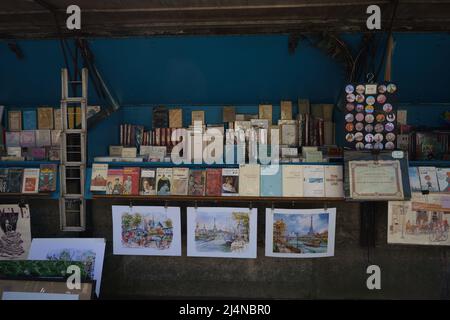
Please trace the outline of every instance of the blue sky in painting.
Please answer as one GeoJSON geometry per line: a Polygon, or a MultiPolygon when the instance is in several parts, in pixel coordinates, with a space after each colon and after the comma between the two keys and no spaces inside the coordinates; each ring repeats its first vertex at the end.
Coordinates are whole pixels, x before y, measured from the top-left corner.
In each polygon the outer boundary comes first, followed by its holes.
{"type": "Polygon", "coordinates": [[[208,228],[212,228],[214,224],[214,217],[215,219],[216,227],[221,230],[228,229],[236,224],[232,218],[232,212],[221,212],[215,213],[203,212],[199,210],[196,216],[196,221],[202,228],[204,224],[208,228]]]}
{"type": "Polygon", "coordinates": [[[328,228],[329,214],[325,213],[315,214],[286,214],[278,213],[274,215],[274,221],[283,219],[287,226],[288,233],[295,233],[304,234],[308,232],[310,227],[310,217],[313,216],[313,227],[315,232],[322,232],[329,229],[328,228]]]}

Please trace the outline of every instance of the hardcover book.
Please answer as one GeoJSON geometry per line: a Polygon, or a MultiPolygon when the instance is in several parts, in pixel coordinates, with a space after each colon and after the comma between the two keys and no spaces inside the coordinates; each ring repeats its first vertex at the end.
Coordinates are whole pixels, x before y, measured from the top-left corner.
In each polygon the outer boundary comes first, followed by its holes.
{"type": "Polygon", "coordinates": [[[8,192],[13,193],[21,193],[22,189],[23,172],[23,168],[9,168],[8,171],[8,182],[7,184],[8,188],[8,192]]]}
{"type": "Polygon", "coordinates": [[[205,112],[203,111],[192,111],[191,115],[192,119],[192,122],[191,122],[194,127],[195,123],[196,122],[202,122],[200,123],[205,124],[205,112]]]}
{"type": "Polygon", "coordinates": [[[81,128],[81,107],[75,107],[75,128],[77,129],[81,128]]]}
{"type": "Polygon", "coordinates": [[[22,130],[22,115],[21,111],[8,111],[8,125],[9,131],[18,131],[22,130]]]}
{"type": "Polygon", "coordinates": [[[292,120],[292,102],[290,101],[281,101],[280,105],[281,113],[281,120],[292,120]]]}
{"type": "Polygon", "coordinates": [[[203,196],[205,195],[206,187],[206,171],[204,170],[190,170],[189,181],[189,195],[198,196],[203,196]]]}
{"type": "Polygon", "coordinates": [[[323,166],[303,166],[303,174],[304,178],[303,183],[303,197],[325,197],[324,170],[323,166]]]}
{"type": "Polygon", "coordinates": [[[22,193],[38,193],[39,181],[39,175],[40,169],[34,168],[25,168],[23,172],[22,193]]]}
{"type": "Polygon", "coordinates": [[[222,169],[209,168],[207,169],[206,170],[206,195],[209,196],[220,196],[222,193],[222,169]]]}
{"type": "Polygon", "coordinates": [[[67,123],[68,129],[75,129],[75,108],[73,107],[67,107],[67,123]]]}
{"type": "Polygon", "coordinates": [[[137,148],[135,147],[123,147],[122,150],[122,157],[125,158],[136,158],[137,154],[137,148]]]}
{"type": "Polygon", "coordinates": [[[6,147],[20,147],[20,140],[21,132],[6,132],[5,135],[5,143],[6,147]]]}
{"type": "Polygon", "coordinates": [[[123,146],[116,146],[113,145],[109,146],[109,156],[112,157],[122,157],[122,154],[123,146]]]}
{"type": "Polygon", "coordinates": [[[156,195],[156,170],[154,169],[142,169],[141,171],[140,186],[140,195],[156,195]]]}
{"type": "Polygon", "coordinates": [[[54,130],[62,130],[62,118],[61,109],[59,108],[55,108],[54,111],[54,130]]]}
{"type": "Polygon", "coordinates": [[[183,127],[183,120],[182,113],[182,109],[169,109],[169,127],[172,128],[179,128],[183,127]]]}
{"type": "Polygon", "coordinates": [[[94,163],[92,166],[91,181],[90,191],[106,191],[106,187],[108,174],[108,164],[102,164],[94,163]]]}
{"type": "Polygon", "coordinates": [[[222,171],[222,195],[225,196],[238,196],[239,194],[239,169],[227,168],[223,168],[222,171]]]}
{"type": "Polygon", "coordinates": [[[61,145],[61,130],[51,130],[51,146],[58,147],[61,145]]]}
{"type": "Polygon", "coordinates": [[[344,198],[343,175],[343,166],[337,166],[327,165],[324,166],[325,178],[325,197],[334,198],[344,198]]]}
{"type": "Polygon", "coordinates": [[[434,167],[418,167],[420,180],[421,185],[421,189],[424,191],[435,192],[439,192],[439,187],[436,174],[436,168],[434,167]]]}
{"type": "Polygon", "coordinates": [[[260,184],[261,196],[272,197],[277,197],[282,196],[282,167],[278,165],[262,165],[261,168],[261,180],[260,184]]]}
{"type": "Polygon", "coordinates": [[[53,147],[49,149],[48,153],[48,157],[50,161],[59,161],[60,159],[60,148],[58,147],[55,148],[53,147]]]}
{"type": "Polygon", "coordinates": [[[8,192],[8,168],[0,168],[0,193],[4,193],[8,192]]]}
{"type": "Polygon", "coordinates": [[[168,112],[167,108],[163,107],[157,107],[153,108],[152,128],[164,128],[168,127],[169,123],[168,118],[168,112]]]}
{"type": "Polygon", "coordinates": [[[172,186],[172,168],[157,168],[157,180],[156,185],[157,191],[157,195],[169,195],[171,194],[172,186]]]}
{"type": "Polygon", "coordinates": [[[56,191],[57,171],[57,165],[55,164],[41,164],[40,166],[39,179],[39,192],[52,192],[56,191]]]}
{"type": "Polygon", "coordinates": [[[108,169],[108,172],[106,186],[106,194],[119,195],[123,194],[124,190],[123,183],[123,169],[108,169]]]}
{"type": "Polygon", "coordinates": [[[140,168],[136,167],[126,167],[124,168],[123,169],[123,194],[126,195],[138,195],[139,193],[140,175],[140,168]]]}
{"type": "Polygon", "coordinates": [[[7,147],[7,154],[8,156],[17,157],[21,157],[22,155],[22,148],[20,147],[7,147]]]}
{"type": "Polygon", "coordinates": [[[47,129],[51,130],[54,128],[53,113],[53,108],[51,107],[39,107],[38,110],[38,129],[47,129]]]}
{"type": "Polygon", "coordinates": [[[231,106],[225,106],[223,109],[223,122],[233,122],[236,120],[236,116],[235,107],[231,106]]]}
{"type": "Polygon", "coordinates": [[[36,130],[37,128],[36,111],[34,110],[24,110],[23,113],[23,129],[26,130],[36,130]]]}
{"type": "Polygon", "coordinates": [[[46,149],[42,147],[35,147],[33,148],[28,148],[28,151],[27,158],[30,158],[31,156],[31,159],[37,161],[46,159],[46,149]]]}
{"type": "Polygon", "coordinates": [[[439,189],[442,192],[450,192],[450,168],[437,168],[436,171],[438,181],[439,189]]]}
{"type": "Polygon", "coordinates": [[[421,192],[422,188],[421,187],[420,179],[418,169],[417,167],[408,167],[409,176],[409,180],[411,189],[411,192],[421,192]]]}
{"type": "Polygon", "coordinates": [[[259,118],[262,119],[267,119],[269,122],[269,124],[272,124],[272,105],[266,104],[260,104],[259,107],[259,118]]]}
{"type": "Polygon", "coordinates": [[[173,168],[173,172],[172,185],[171,195],[187,195],[188,193],[189,177],[189,169],[187,168],[173,168]]]}
{"type": "Polygon", "coordinates": [[[241,164],[239,168],[239,195],[242,196],[256,196],[256,197],[260,195],[260,164],[241,164]]]}
{"type": "Polygon", "coordinates": [[[282,188],[284,197],[303,197],[303,169],[301,165],[282,165],[282,188]]]}
{"type": "Polygon", "coordinates": [[[39,147],[45,147],[50,146],[52,145],[51,140],[51,131],[49,130],[37,130],[35,131],[36,139],[36,146],[39,147]]]}
{"type": "Polygon", "coordinates": [[[20,146],[23,147],[35,147],[36,145],[36,138],[35,131],[33,130],[29,130],[25,131],[21,131],[20,134],[20,146]]]}

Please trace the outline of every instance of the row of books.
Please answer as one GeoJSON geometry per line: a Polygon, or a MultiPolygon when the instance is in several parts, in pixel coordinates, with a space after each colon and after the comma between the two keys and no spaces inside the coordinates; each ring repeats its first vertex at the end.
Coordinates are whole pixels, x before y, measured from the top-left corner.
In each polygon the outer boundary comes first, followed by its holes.
{"type": "Polygon", "coordinates": [[[440,130],[431,130],[427,131],[415,130],[412,126],[402,125],[400,129],[402,133],[398,135],[397,146],[399,149],[407,151],[410,156],[410,160],[450,160],[450,131],[440,130]]]}
{"type": "Polygon", "coordinates": [[[45,193],[56,191],[57,171],[57,164],[41,164],[39,168],[0,168],[0,193],[18,193],[31,194],[40,192],[45,193]]]}
{"type": "Polygon", "coordinates": [[[60,158],[61,130],[24,130],[18,131],[5,132],[5,137],[6,155],[2,156],[2,160],[59,160],[60,158]]]}
{"type": "Polygon", "coordinates": [[[96,192],[115,195],[173,195],[212,196],[261,196],[284,197],[317,197],[340,198],[344,197],[342,166],[331,165],[303,166],[299,165],[263,166],[256,164],[249,164],[241,165],[237,168],[221,168],[193,169],[177,167],[171,168],[162,168],[142,169],[135,167],[109,168],[107,164],[94,163],[92,168],[91,185],[90,190],[96,192]]]}
{"type": "Polygon", "coordinates": [[[424,191],[431,192],[450,192],[450,168],[423,167],[409,167],[409,176],[411,191],[414,192],[420,192],[424,191]]]}

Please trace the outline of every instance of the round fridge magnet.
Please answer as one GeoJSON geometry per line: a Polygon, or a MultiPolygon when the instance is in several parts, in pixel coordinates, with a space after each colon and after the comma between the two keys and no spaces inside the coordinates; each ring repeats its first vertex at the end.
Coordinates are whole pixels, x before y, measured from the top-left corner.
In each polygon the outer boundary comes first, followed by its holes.
{"type": "Polygon", "coordinates": [[[375,137],[371,134],[366,134],[365,139],[366,142],[371,143],[373,142],[374,138],[375,137]]]}
{"type": "Polygon", "coordinates": [[[366,99],[366,103],[369,105],[373,105],[375,102],[375,98],[372,96],[368,96],[366,99]]]}
{"type": "Polygon", "coordinates": [[[364,128],[364,124],[361,122],[359,122],[355,124],[355,127],[356,131],[362,131],[364,128]]]}
{"type": "Polygon", "coordinates": [[[386,140],[390,142],[393,142],[394,141],[396,137],[394,133],[390,132],[391,133],[387,133],[386,136],[386,140]]]}
{"type": "Polygon", "coordinates": [[[390,122],[394,122],[395,120],[395,114],[389,114],[386,116],[386,120],[390,122]]]}
{"type": "Polygon", "coordinates": [[[373,113],[374,111],[374,106],[372,105],[366,105],[365,110],[366,113],[373,113]]]}
{"type": "Polygon", "coordinates": [[[391,112],[393,109],[392,105],[389,103],[387,103],[383,105],[383,111],[387,113],[391,112]]]}
{"type": "Polygon", "coordinates": [[[356,107],[356,111],[359,112],[363,112],[364,110],[364,105],[362,104],[357,104],[356,107]]]}
{"type": "Polygon", "coordinates": [[[355,108],[354,104],[352,103],[347,103],[346,105],[346,109],[350,112],[354,110],[355,108]]]}
{"type": "Polygon", "coordinates": [[[360,103],[364,102],[365,97],[363,96],[365,95],[359,94],[357,95],[356,96],[356,102],[360,103]]]}
{"type": "Polygon", "coordinates": [[[375,129],[374,127],[376,133],[380,133],[383,132],[384,128],[383,124],[379,123],[375,125],[375,129]]]}
{"type": "Polygon", "coordinates": [[[377,102],[380,104],[384,104],[386,101],[386,96],[383,94],[379,94],[377,97],[377,102]]]}
{"type": "Polygon", "coordinates": [[[384,85],[379,85],[378,88],[378,92],[382,94],[383,94],[387,91],[387,87],[384,85]]]}
{"type": "Polygon", "coordinates": [[[367,143],[366,145],[365,143],[365,149],[369,150],[373,149],[373,145],[371,143],[367,143]]]}
{"type": "Polygon", "coordinates": [[[385,148],[391,150],[395,148],[393,147],[395,147],[393,142],[388,142],[385,144],[385,148]]]}
{"type": "Polygon", "coordinates": [[[354,92],[354,89],[353,85],[350,84],[346,86],[345,90],[347,94],[349,94],[354,92]]]}
{"type": "Polygon", "coordinates": [[[345,127],[346,131],[351,132],[353,131],[354,127],[353,123],[347,123],[345,127]]]}
{"type": "Polygon", "coordinates": [[[354,102],[355,100],[355,95],[353,94],[347,94],[347,98],[346,96],[348,102],[354,102]]]}
{"type": "Polygon", "coordinates": [[[354,135],[350,133],[349,132],[346,136],[346,141],[349,142],[353,142],[354,140],[354,135]]]}
{"type": "Polygon", "coordinates": [[[396,92],[397,88],[395,84],[392,83],[388,85],[387,88],[387,92],[391,94],[396,92]]]}
{"type": "Polygon", "coordinates": [[[355,133],[354,137],[355,141],[359,141],[357,142],[363,141],[363,137],[364,138],[362,133],[360,132],[356,132],[358,133],[355,133]]]}
{"type": "Polygon", "coordinates": [[[376,115],[376,121],[379,122],[383,122],[385,119],[385,115],[383,114],[380,114],[376,115]]]}
{"type": "Polygon", "coordinates": [[[368,123],[373,123],[374,121],[374,116],[371,114],[367,114],[365,117],[365,121],[368,123]]]}
{"type": "Polygon", "coordinates": [[[347,122],[353,122],[354,118],[353,114],[349,113],[345,116],[346,123],[347,122]]]}
{"type": "Polygon", "coordinates": [[[355,117],[356,121],[359,121],[360,122],[364,120],[364,114],[362,113],[357,113],[355,117]]]}
{"type": "Polygon", "coordinates": [[[374,145],[374,149],[378,149],[379,150],[383,149],[383,144],[378,142],[379,143],[375,143],[374,145]]]}
{"type": "Polygon", "coordinates": [[[388,122],[387,124],[386,122],[385,129],[387,132],[390,132],[394,130],[394,124],[390,122],[388,122]]]}
{"type": "Polygon", "coordinates": [[[364,143],[360,142],[357,142],[355,146],[357,150],[361,150],[364,149],[365,145],[364,147],[364,143]]]}
{"type": "Polygon", "coordinates": [[[384,138],[382,134],[381,133],[377,133],[376,135],[375,133],[374,140],[376,142],[382,142],[384,138]]]}
{"type": "Polygon", "coordinates": [[[365,91],[365,86],[360,84],[360,86],[359,84],[356,88],[356,92],[359,94],[363,94],[365,91]]]}
{"type": "Polygon", "coordinates": [[[365,127],[365,131],[369,133],[371,133],[373,130],[373,125],[369,124],[368,123],[365,127]]]}

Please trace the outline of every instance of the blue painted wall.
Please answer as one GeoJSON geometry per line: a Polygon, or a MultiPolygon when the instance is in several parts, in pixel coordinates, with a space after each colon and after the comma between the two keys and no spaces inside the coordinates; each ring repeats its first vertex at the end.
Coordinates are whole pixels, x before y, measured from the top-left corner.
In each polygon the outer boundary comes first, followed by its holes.
{"type": "MultiPolygon", "coordinates": [[[[276,105],[283,99],[295,100],[299,97],[309,98],[312,103],[336,102],[345,83],[343,68],[323,53],[302,41],[295,54],[290,56],[287,49],[288,37],[283,35],[266,36],[155,37],[151,38],[107,39],[90,40],[98,67],[121,105],[128,106],[106,123],[102,123],[91,130],[89,141],[91,155],[105,155],[106,147],[94,147],[118,142],[118,124],[132,122],[151,126],[151,111],[149,107],[156,104],[176,105],[208,110],[206,119],[212,122],[220,122],[221,109],[215,106],[226,104],[245,105],[248,112],[256,112],[258,103],[266,102],[276,105]]],[[[427,103],[444,103],[450,101],[450,36],[446,34],[395,34],[396,44],[393,61],[393,80],[399,87],[398,98],[400,107],[403,103],[412,103],[409,117],[412,122],[437,124],[440,115],[447,107],[435,108],[427,103]]],[[[59,44],[56,40],[18,41],[25,56],[25,60],[18,60],[6,45],[0,44],[0,103],[12,107],[27,107],[45,104],[58,106],[60,98],[60,68],[64,66],[59,44]]],[[[99,103],[91,86],[89,99],[90,105],[99,103]]],[[[348,39],[356,46],[359,35],[347,35],[348,39]]],[[[185,112],[185,122],[189,122],[188,112],[185,112]]]]}

